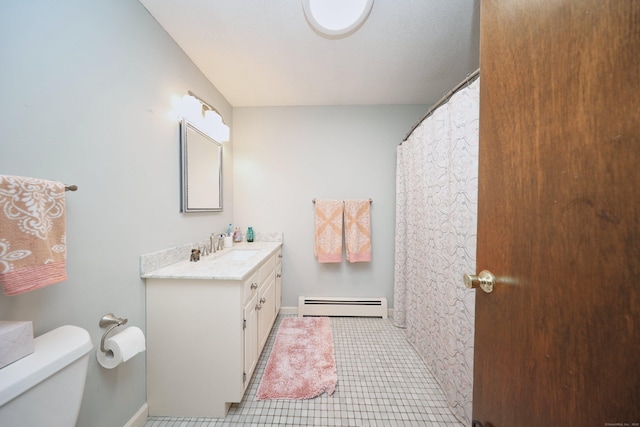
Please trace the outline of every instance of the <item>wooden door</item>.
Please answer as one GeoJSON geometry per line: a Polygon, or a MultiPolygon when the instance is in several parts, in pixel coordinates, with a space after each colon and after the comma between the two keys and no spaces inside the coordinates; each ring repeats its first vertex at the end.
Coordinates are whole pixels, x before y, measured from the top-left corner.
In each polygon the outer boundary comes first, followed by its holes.
{"type": "Polygon", "coordinates": [[[483,0],[481,7],[481,80],[479,197],[477,270],[490,270],[498,279],[492,294],[477,290],[476,308],[473,418],[485,427],[622,426],[640,426],[640,0],[483,0]]]}

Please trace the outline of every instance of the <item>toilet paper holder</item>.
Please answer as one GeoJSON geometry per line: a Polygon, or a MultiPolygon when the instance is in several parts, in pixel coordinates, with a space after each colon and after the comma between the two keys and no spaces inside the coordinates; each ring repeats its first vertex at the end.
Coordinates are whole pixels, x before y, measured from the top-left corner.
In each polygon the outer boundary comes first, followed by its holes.
{"type": "Polygon", "coordinates": [[[101,340],[100,349],[102,352],[107,353],[112,350],[105,349],[104,345],[108,334],[115,328],[122,325],[126,324],[129,320],[125,318],[119,318],[115,316],[111,313],[107,313],[109,314],[104,315],[99,322],[99,327],[104,328],[108,327],[108,328],[103,335],[101,340]]]}

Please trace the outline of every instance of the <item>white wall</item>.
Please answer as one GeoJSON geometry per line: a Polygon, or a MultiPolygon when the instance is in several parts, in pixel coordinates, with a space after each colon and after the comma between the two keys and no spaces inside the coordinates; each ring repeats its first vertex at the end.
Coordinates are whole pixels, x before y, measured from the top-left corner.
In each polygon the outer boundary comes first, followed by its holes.
{"type": "MultiPolygon", "coordinates": [[[[68,281],[11,298],[0,293],[0,320],[33,320],[36,336],[63,324],[79,325],[89,331],[95,346],[103,334],[97,322],[108,311],[129,319],[129,325],[145,327],[144,283],[138,275],[139,255],[208,237],[210,232],[224,230],[233,217],[231,145],[224,148],[225,211],[221,213],[180,215],[179,210],[179,124],[170,117],[171,101],[191,90],[216,107],[230,124],[233,109],[136,0],[67,0],[60,2],[30,0],[6,2],[0,14],[0,161],[0,174],[22,175],[52,179],[80,186],[77,192],[67,194],[68,281]]],[[[146,400],[145,357],[140,355],[115,370],[101,369],[92,353],[79,427],[122,427],[146,400]]]]}
{"type": "Polygon", "coordinates": [[[393,283],[395,214],[395,182],[396,148],[411,126],[426,112],[427,106],[360,106],[235,108],[232,128],[234,144],[234,221],[244,229],[250,225],[257,231],[284,231],[283,262],[283,306],[296,306],[298,296],[384,296],[392,306],[393,283]],[[339,199],[372,198],[372,263],[319,264],[313,254],[314,220],[313,198],[332,198],[339,199]]]}

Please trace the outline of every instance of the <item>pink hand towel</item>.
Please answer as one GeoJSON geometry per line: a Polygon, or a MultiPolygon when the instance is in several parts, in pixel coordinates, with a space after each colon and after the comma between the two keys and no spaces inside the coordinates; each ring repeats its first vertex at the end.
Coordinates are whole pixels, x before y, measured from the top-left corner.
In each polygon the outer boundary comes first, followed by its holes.
{"type": "Polygon", "coordinates": [[[0,175],[0,283],[6,296],[16,295],[66,280],[66,236],[64,183],[24,177],[0,175]]]}
{"type": "Polygon", "coordinates": [[[314,255],[316,255],[320,263],[332,263],[341,262],[342,258],[342,236],[343,214],[343,202],[338,200],[316,200],[315,205],[315,215],[316,219],[315,226],[315,236],[314,255]]]}
{"type": "Polygon", "coordinates": [[[371,235],[370,212],[370,200],[366,200],[345,200],[344,205],[345,239],[346,245],[346,258],[350,263],[361,262],[371,262],[371,235]]]}

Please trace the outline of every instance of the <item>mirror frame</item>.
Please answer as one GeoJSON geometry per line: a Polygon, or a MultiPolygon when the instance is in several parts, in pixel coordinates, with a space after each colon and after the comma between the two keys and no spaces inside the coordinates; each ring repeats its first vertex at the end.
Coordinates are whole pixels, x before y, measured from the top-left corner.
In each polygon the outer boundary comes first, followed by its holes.
{"type": "MultiPolygon", "coordinates": [[[[223,210],[222,153],[222,143],[215,140],[197,127],[185,118],[180,121],[180,128],[181,142],[180,146],[181,168],[181,213],[207,212],[219,212],[223,210]],[[189,153],[190,137],[192,147],[195,142],[194,137],[213,144],[214,150],[217,154],[217,160],[212,158],[212,164],[210,165],[213,170],[213,174],[208,170],[192,162],[190,170],[189,153]],[[189,199],[189,191],[202,185],[197,186],[192,182],[197,175],[205,176],[210,175],[214,182],[204,190],[210,190],[214,195],[214,199],[210,205],[194,206],[194,202],[189,199]],[[194,170],[195,166],[199,166],[201,170],[194,170]],[[216,186],[218,197],[215,201],[216,186]]],[[[209,195],[205,192],[202,197],[207,198],[209,195]]],[[[202,178],[205,180],[206,187],[206,178],[202,178]]]]}

